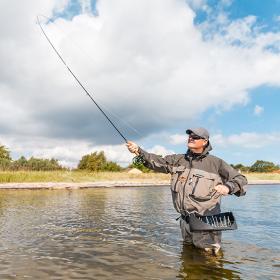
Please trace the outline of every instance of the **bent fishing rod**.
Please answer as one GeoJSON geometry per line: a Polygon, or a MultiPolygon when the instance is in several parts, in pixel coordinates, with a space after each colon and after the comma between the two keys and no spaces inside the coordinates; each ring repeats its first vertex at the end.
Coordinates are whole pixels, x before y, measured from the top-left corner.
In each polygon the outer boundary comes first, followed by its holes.
{"type": "Polygon", "coordinates": [[[72,71],[55,47],[47,35],[42,26],[39,19],[39,16],[37,16],[37,22],[43,34],[61,61],[66,67],[69,72],[74,78],[87,95],[97,107],[104,116],[118,133],[124,140],[126,143],[128,142],[126,138],[120,131],[113,122],[94,99],[92,96],[83,85],[77,77],[72,71]]]}

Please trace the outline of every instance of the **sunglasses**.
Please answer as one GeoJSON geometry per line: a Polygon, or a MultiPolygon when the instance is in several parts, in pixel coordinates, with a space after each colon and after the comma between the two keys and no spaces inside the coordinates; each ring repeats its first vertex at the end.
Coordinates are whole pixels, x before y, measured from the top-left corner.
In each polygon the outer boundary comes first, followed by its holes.
{"type": "Polygon", "coordinates": [[[189,138],[190,138],[194,140],[204,139],[204,138],[197,135],[191,134],[190,133],[189,138]]]}

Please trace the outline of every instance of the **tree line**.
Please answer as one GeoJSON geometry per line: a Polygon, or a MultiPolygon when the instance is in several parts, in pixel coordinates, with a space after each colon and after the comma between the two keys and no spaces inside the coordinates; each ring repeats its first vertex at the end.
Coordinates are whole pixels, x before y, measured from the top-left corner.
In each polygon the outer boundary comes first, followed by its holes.
{"type": "Polygon", "coordinates": [[[232,165],[232,167],[240,171],[245,173],[250,172],[267,172],[267,173],[276,171],[280,170],[280,166],[272,162],[261,160],[257,160],[255,163],[250,166],[245,166],[241,164],[232,165]]]}
{"type": "MultiPolygon", "coordinates": [[[[59,164],[58,159],[46,159],[31,157],[27,159],[23,156],[16,160],[11,159],[10,151],[3,144],[0,148],[0,171],[45,171],[64,170],[68,169],[59,164]]],[[[98,152],[94,152],[90,154],[84,155],[79,162],[77,168],[74,170],[84,170],[93,172],[104,171],[120,171],[124,169],[119,165],[112,161],[108,161],[103,151],[98,152]]],[[[251,166],[247,166],[240,164],[232,165],[232,167],[244,173],[249,172],[272,172],[280,170],[280,166],[268,161],[258,160],[251,166]]],[[[128,168],[137,168],[144,172],[149,172],[151,171],[142,164],[138,165],[133,163],[128,166],[128,168]]]]}
{"type": "MultiPolygon", "coordinates": [[[[58,159],[46,159],[31,157],[27,159],[23,156],[16,160],[11,159],[10,151],[6,147],[2,145],[0,148],[0,170],[3,171],[45,171],[64,170],[68,169],[59,164],[58,159]]],[[[111,161],[108,161],[103,151],[99,152],[96,152],[89,154],[83,156],[80,161],[76,169],[78,170],[97,171],[121,171],[123,168],[116,163],[111,161]]]]}

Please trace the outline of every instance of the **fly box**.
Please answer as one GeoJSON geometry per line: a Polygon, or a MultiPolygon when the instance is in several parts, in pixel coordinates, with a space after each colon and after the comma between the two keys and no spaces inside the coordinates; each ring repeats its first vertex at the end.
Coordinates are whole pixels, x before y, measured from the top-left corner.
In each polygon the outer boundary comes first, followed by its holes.
{"type": "Polygon", "coordinates": [[[216,231],[233,230],[237,229],[237,226],[236,221],[232,212],[225,212],[220,214],[204,216],[194,213],[190,214],[189,219],[190,232],[203,231],[216,231]]]}

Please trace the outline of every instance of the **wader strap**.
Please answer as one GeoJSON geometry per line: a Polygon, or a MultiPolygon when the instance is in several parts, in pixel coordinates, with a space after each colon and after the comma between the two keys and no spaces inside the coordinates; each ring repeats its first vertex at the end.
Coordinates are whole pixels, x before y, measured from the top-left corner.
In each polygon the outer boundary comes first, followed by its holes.
{"type": "Polygon", "coordinates": [[[176,219],[177,221],[180,217],[181,218],[187,223],[189,223],[189,215],[182,215],[176,219]]]}

